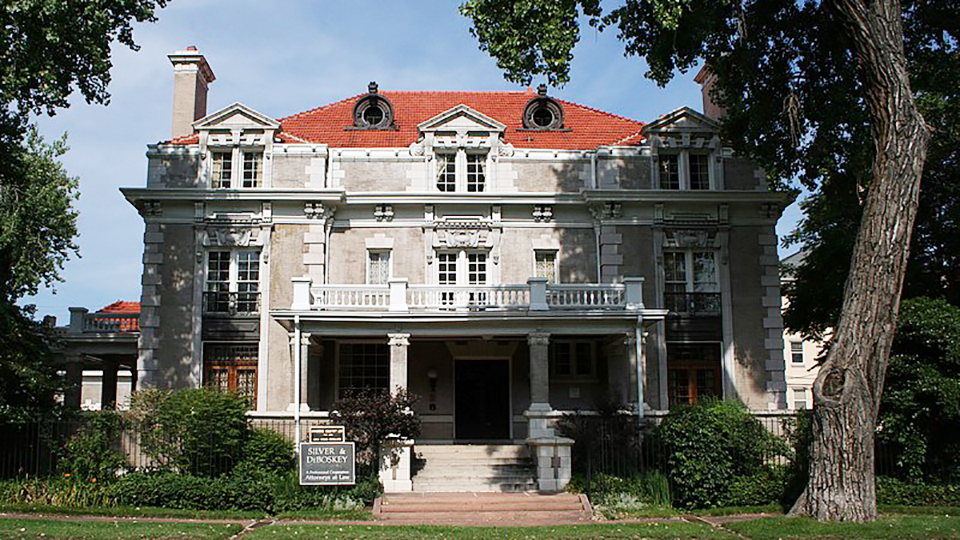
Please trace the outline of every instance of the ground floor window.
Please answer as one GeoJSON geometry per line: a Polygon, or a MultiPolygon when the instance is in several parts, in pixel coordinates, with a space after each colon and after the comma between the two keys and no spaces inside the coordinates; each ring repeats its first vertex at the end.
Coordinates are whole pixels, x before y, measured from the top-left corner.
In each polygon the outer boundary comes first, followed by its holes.
{"type": "Polygon", "coordinates": [[[670,407],[694,403],[709,397],[718,397],[722,395],[720,361],[720,344],[716,343],[699,344],[667,343],[668,393],[670,407]]]}
{"type": "Polygon", "coordinates": [[[339,358],[338,391],[341,398],[352,392],[374,390],[388,391],[389,387],[389,349],[387,344],[375,343],[340,343],[339,348],[339,358]]]}
{"type": "Polygon", "coordinates": [[[204,348],[204,360],[205,382],[206,386],[224,392],[234,393],[243,398],[251,409],[255,408],[257,391],[257,373],[259,344],[255,343],[205,343],[204,348]]]}

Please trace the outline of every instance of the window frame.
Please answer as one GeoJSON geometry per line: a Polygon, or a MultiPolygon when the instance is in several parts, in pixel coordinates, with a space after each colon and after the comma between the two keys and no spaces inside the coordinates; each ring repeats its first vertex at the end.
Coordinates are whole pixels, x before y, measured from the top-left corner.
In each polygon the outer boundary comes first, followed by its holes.
{"type": "Polygon", "coordinates": [[[436,250],[434,256],[436,263],[436,268],[434,272],[435,284],[442,285],[464,287],[489,285],[493,280],[491,273],[493,269],[491,262],[491,250],[482,248],[448,248],[436,250]],[[485,279],[482,283],[471,283],[470,275],[471,271],[470,255],[484,255],[483,263],[485,279]],[[456,255],[453,262],[455,266],[456,283],[443,283],[440,278],[450,272],[441,270],[441,265],[449,263],[440,260],[443,256],[456,255]]]}
{"type": "Polygon", "coordinates": [[[259,342],[253,341],[243,342],[203,341],[202,387],[219,390],[219,385],[214,384],[215,380],[213,375],[215,370],[222,370],[227,372],[227,391],[238,394],[242,398],[248,401],[249,410],[256,410],[259,386],[259,342]],[[213,347],[222,347],[232,349],[244,347],[253,352],[252,358],[239,359],[234,355],[228,359],[211,359],[213,347]],[[239,371],[253,371],[253,381],[252,394],[243,395],[239,394],[239,371]]]}
{"type": "MultiPolygon", "coordinates": [[[[205,251],[204,256],[203,293],[226,293],[228,306],[226,311],[209,309],[208,302],[204,302],[204,315],[259,315],[262,308],[259,300],[263,290],[263,269],[262,250],[258,247],[251,248],[234,248],[230,249],[218,248],[212,248],[205,251]],[[211,257],[213,253],[222,254],[228,254],[227,280],[210,281],[211,269],[210,265],[211,257]],[[256,279],[241,280],[241,255],[256,254],[252,260],[256,262],[256,279]],[[239,309],[240,295],[254,293],[253,300],[245,300],[244,302],[253,302],[255,309],[251,311],[239,309]],[[227,285],[226,290],[211,290],[211,284],[227,285]],[[241,290],[241,285],[251,285],[255,285],[254,290],[241,290]],[[236,301],[233,306],[229,306],[231,295],[236,295],[236,301]]],[[[217,305],[221,305],[218,300],[217,305]]]]}
{"type": "Polygon", "coordinates": [[[598,350],[596,340],[583,338],[559,338],[550,340],[549,353],[550,377],[559,381],[571,382],[580,381],[593,381],[597,379],[597,366],[598,350]],[[587,345],[589,357],[589,372],[580,372],[578,368],[577,355],[579,345],[587,345]],[[559,370],[558,354],[561,347],[568,347],[570,358],[569,370],[565,373],[559,370]]]}
{"type": "Polygon", "coordinates": [[[248,190],[266,187],[266,147],[258,145],[242,145],[237,144],[228,146],[218,145],[207,148],[207,157],[209,165],[207,175],[207,184],[210,189],[239,189],[248,190]],[[217,171],[215,166],[217,154],[230,156],[230,174],[228,179],[220,178],[215,180],[214,176],[217,171]],[[257,155],[255,162],[256,177],[252,186],[246,186],[247,178],[247,160],[246,156],[257,155]]]}
{"type": "Polygon", "coordinates": [[[790,345],[791,361],[792,365],[803,365],[805,362],[803,347],[803,341],[791,340],[790,345]],[[797,360],[799,354],[799,362],[797,360]]]}
{"type": "Polygon", "coordinates": [[[454,151],[439,149],[435,152],[436,167],[434,173],[433,186],[437,193],[468,193],[472,194],[489,193],[490,152],[486,149],[478,150],[460,148],[454,151]],[[471,179],[471,175],[477,175],[483,178],[479,183],[479,189],[473,189],[477,183],[471,179]],[[441,188],[440,176],[445,176],[444,186],[449,186],[453,189],[441,188]],[[479,168],[479,172],[469,170],[474,163],[479,168]],[[452,165],[452,183],[449,178],[452,165]]]}
{"type": "Polygon", "coordinates": [[[682,149],[678,150],[666,149],[657,153],[657,161],[654,167],[657,189],[668,191],[712,191],[718,189],[715,168],[714,152],[694,149],[682,149]],[[707,183],[705,187],[693,187],[692,166],[690,156],[704,156],[707,178],[707,183]],[[676,157],[678,181],[677,187],[668,187],[664,185],[662,175],[663,162],[666,157],[676,157]]]}
{"type": "MultiPolygon", "coordinates": [[[[344,345],[354,346],[355,345],[374,346],[383,347],[385,354],[386,387],[375,389],[387,392],[390,388],[390,354],[389,345],[385,342],[374,340],[337,340],[335,348],[335,365],[336,369],[334,378],[335,382],[335,394],[338,399],[343,399],[345,388],[370,388],[368,387],[344,387],[342,383],[342,375],[344,363],[342,349],[344,345]]],[[[374,375],[375,379],[378,376],[374,375]]]]}
{"type": "Polygon", "coordinates": [[[555,248],[534,248],[533,267],[532,276],[539,278],[545,277],[548,281],[548,284],[556,284],[560,283],[559,260],[559,249],[555,248]],[[552,281],[549,276],[541,276],[539,270],[540,270],[539,257],[542,255],[548,255],[552,256],[553,277],[552,281]]]}
{"type": "Polygon", "coordinates": [[[392,249],[386,248],[367,248],[365,283],[369,285],[388,285],[390,280],[393,278],[393,264],[392,249]],[[382,283],[374,283],[371,278],[373,277],[372,268],[374,259],[374,255],[381,256],[386,256],[387,273],[385,281],[382,283]]]}
{"type": "Polygon", "coordinates": [[[664,261],[664,292],[682,292],[677,290],[671,291],[666,289],[668,284],[679,284],[680,280],[668,280],[666,257],[669,255],[673,256],[678,254],[683,255],[684,273],[684,293],[708,293],[719,294],[721,291],[717,252],[717,249],[666,249],[663,251],[664,261]],[[701,254],[710,254],[713,262],[713,274],[714,280],[710,282],[698,282],[697,280],[695,264],[696,256],[701,254]],[[714,290],[697,290],[697,283],[712,283],[714,290]]]}
{"type": "Polygon", "coordinates": [[[809,410],[808,389],[803,387],[792,387],[793,399],[793,410],[809,410]],[[798,401],[797,397],[798,392],[803,394],[803,399],[798,401]],[[799,408],[798,404],[802,404],[803,406],[799,408]]]}

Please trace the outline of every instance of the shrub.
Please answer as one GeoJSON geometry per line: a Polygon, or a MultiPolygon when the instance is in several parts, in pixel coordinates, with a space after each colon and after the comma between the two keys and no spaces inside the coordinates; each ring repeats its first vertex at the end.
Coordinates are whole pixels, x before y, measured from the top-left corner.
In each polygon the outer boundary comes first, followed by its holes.
{"type": "MultiPolygon", "coordinates": [[[[767,431],[759,421],[740,403],[731,401],[707,401],[670,411],[657,430],[668,451],[668,469],[676,505],[687,508],[697,508],[723,506],[730,499],[732,486],[736,478],[755,476],[768,470],[767,459],[776,456],[789,454],[785,443],[767,431]]],[[[777,502],[782,496],[782,489],[770,494],[766,502],[777,502]]]]}
{"type": "Polygon", "coordinates": [[[618,471],[635,466],[640,462],[641,438],[637,423],[636,416],[624,411],[619,403],[601,401],[595,405],[595,414],[586,415],[578,413],[566,414],[557,421],[556,429],[558,434],[575,440],[572,450],[572,467],[575,472],[585,473],[590,468],[595,472],[599,465],[597,456],[604,455],[607,461],[615,460],[618,471]]]}
{"type": "Polygon", "coordinates": [[[64,476],[44,479],[33,478],[24,480],[5,482],[0,490],[0,501],[6,503],[69,507],[108,507],[115,506],[115,501],[110,494],[109,488],[89,479],[74,478],[66,472],[64,476]]]}
{"type": "MultiPolygon", "coordinates": [[[[334,403],[332,407],[331,419],[345,426],[347,440],[355,441],[358,469],[363,468],[370,474],[378,473],[379,458],[383,444],[392,439],[413,439],[420,434],[420,418],[410,409],[418,398],[402,390],[395,394],[379,391],[355,392],[334,403]]],[[[365,476],[359,471],[358,476],[365,476]]]]}
{"type": "Polygon", "coordinates": [[[274,431],[263,428],[255,428],[250,433],[244,446],[242,458],[233,472],[248,471],[259,471],[273,473],[285,473],[294,469],[295,463],[295,457],[293,443],[284,436],[274,431]]]}
{"type": "Polygon", "coordinates": [[[916,482],[908,482],[888,477],[878,477],[877,482],[877,504],[916,506],[948,506],[955,507],[960,506],[960,485],[933,485],[916,482]]]}
{"type": "Polygon", "coordinates": [[[122,431],[122,419],[115,411],[101,411],[86,415],[86,421],[78,431],[65,442],[61,451],[58,466],[61,472],[74,478],[97,482],[108,482],[117,476],[118,471],[126,465],[125,455],[119,448],[122,431]]]}
{"type": "Polygon", "coordinates": [[[203,476],[218,476],[231,470],[242,454],[249,430],[246,414],[247,402],[239,396],[201,388],[169,392],[154,390],[136,392],[132,398],[131,413],[139,425],[142,445],[145,453],[155,460],[160,469],[175,470],[189,474],[203,476]]]}
{"type": "MultiPolygon", "coordinates": [[[[671,496],[669,483],[667,477],[658,471],[644,472],[625,477],[620,477],[613,475],[600,473],[591,477],[590,488],[591,501],[595,504],[609,507],[614,499],[626,504],[629,500],[646,507],[669,507],[671,503],[671,496]]],[[[571,479],[568,490],[575,492],[586,492],[587,484],[585,476],[578,474],[571,479]]],[[[628,510],[622,509],[617,512],[628,510]]]]}

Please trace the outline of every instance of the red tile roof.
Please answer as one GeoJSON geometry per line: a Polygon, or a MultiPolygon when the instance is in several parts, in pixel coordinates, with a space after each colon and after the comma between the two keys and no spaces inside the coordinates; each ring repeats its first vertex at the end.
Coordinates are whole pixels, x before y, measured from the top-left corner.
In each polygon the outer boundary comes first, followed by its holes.
{"type": "Polygon", "coordinates": [[[109,305],[104,307],[97,312],[99,313],[135,313],[139,314],[141,310],[140,302],[119,300],[109,305]]]}
{"type": "MultiPolygon", "coordinates": [[[[278,136],[282,142],[300,143],[304,142],[325,144],[335,148],[405,147],[417,141],[419,124],[459,105],[463,104],[506,125],[504,140],[518,148],[590,150],[602,145],[632,145],[640,142],[644,123],[574,103],[560,100],[564,108],[564,130],[552,131],[523,131],[522,118],[524,107],[536,94],[529,92],[391,91],[381,91],[380,94],[392,102],[397,130],[359,130],[347,129],[353,125],[352,113],[354,105],[361,95],[281,119],[281,131],[278,136]]],[[[171,144],[196,144],[198,139],[195,133],[169,142],[171,144]]]]}

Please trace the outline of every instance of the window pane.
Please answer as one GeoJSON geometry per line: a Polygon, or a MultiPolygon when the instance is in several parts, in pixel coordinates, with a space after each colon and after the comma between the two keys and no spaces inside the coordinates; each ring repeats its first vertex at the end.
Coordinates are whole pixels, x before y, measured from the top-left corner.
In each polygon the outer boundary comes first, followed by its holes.
{"type": "Polygon", "coordinates": [[[668,389],[669,403],[670,407],[689,404],[691,401],[689,381],[689,370],[685,369],[670,369],[668,372],[668,389]]]}
{"type": "Polygon", "coordinates": [[[260,180],[262,176],[262,152],[243,152],[243,173],[242,186],[245,188],[253,188],[260,187],[260,180]]]}
{"type": "Polygon", "coordinates": [[[258,345],[254,343],[245,343],[241,344],[204,344],[204,362],[207,375],[206,381],[208,386],[223,392],[229,392],[234,393],[244,398],[250,408],[255,406],[257,382],[258,345]]]}
{"type": "Polygon", "coordinates": [[[483,192],[485,185],[485,175],[486,155],[467,154],[467,192],[483,192]]]}
{"type": "Polygon", "coordinates": [[[575,374],[583,376],[592,375],[593,369],[593,353],[592,344],[587,342],[577,342],[575,345],[575,374]]]}
{"type": "Polygon", "coordinates": [[[211,187],[215,189],[230,188],[230,184],[232,171],[232,152],[228,151],[218,151],[212,153],[211,187]]]}
{"type": "Polygon", "coordinates": [[[794,408],[800,410],[808,408],[807,404],[806,393],[806,389],[794,389],[794,408]]]}
{"type": "Polygon", "coordinates": [[[384,251],[369,251],[368,256],[367,284],[387,284],[390,276],[390,252],[384,251]]]}
{"type": "Polygon", "coordinates": [[[547,278],[549,283],[557,283],[556,274],[556,251],[535,251],[535,277],[543,278],[547,278]]]}
{"type": "Polygon", "coordinates": [[[568,342],[554,342],[555,360],[555,374],[561,376],[568,376],[573,374],[573,364],[571,354],[572,343],[568,342]]]}
{"type": "Polygon", "coordinates": [[[438,253],[438,282],[442,285],[455,285],[457,282],[457,253],[438,253]]]}
{"type": "Polygon", "coordinates": [[[257,313],[259,302],[259,262],[260,252],[252,251],[241,251],[237,253],[238,267],[237,300],[237,311],[241,313],[257,313]]]}
{"type": "Polygon", "coordinates": [[[710,189],[709,181],[708,156],[703,154],[691,154],[688,156],[690,167],[690,189],[695,190],[706,190],[710,189]]]}
{"type": "Polygon", "coordinates": [[[706,292],[711,293],[718,292],[719,286],[717,277],[714,252],[695,252],[693,255],[693,292],[706,292]]]}
{"type": "Polygon", "coordinates": [[[437,154],[437,186],[439,191],[444,192],[452,192],[456,190],[456,154],[437,154]]]}
{"type": "Polygon", "coordinates": [[[679,162],[679,156],[675,154],[659,154],[659,165],[660,189],[667,189],[676,190],[680,189],[679,162]]]}
{"type": "Polygon", "coordinates": [[[386,344],[340,344],[339,351],[339,390],[341,398],[351,391],[374,390],[389,390],[389,350],[386,344]]]}
{"type": "Polygon", "coordinates": [[[482,285],[487,283],[487,266],[486,261],[487,257],[485,253],[470,253],[468,256],[468,285],[482,285]]]}
{"type": "Polygon", "coordinates": [[[802,342],[793,341],[789,344],[791,345],[791,350],[792,362],[796,364],[804,364],[803,346],[802,342]]]}

